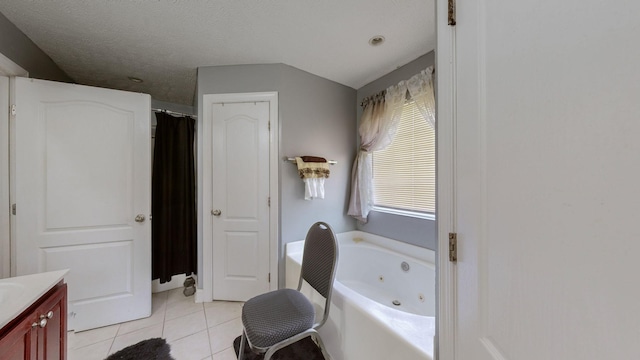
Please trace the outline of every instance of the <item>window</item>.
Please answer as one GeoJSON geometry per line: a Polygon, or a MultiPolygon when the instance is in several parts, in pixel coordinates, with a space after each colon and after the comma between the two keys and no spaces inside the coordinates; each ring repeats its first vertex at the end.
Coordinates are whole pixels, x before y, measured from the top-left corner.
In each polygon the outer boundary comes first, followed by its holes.
{"type": "Polygon", "coordinates": [[[393,141],[386,149],[374,152],[372,156],[372,160],[375,208],[383,211],[387,210],[414,213],[418,216],[435,213],[435,132],[433,128],[424,118],[414,102],[410,101],[404,104],[401,118],[393,141]]]}

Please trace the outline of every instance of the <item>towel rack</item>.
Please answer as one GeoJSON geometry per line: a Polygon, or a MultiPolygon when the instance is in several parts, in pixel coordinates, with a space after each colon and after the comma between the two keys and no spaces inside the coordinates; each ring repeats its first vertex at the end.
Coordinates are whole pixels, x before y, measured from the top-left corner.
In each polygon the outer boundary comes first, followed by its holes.
{"type": "MultiPolygon", "coordinates": [[[[327,160],[327,163],[331,165],[336,165],[337,163],[337,161],[333,160],[327,160]]],[[[289,158],[285,159],[288,161],[294,163],[296,163],[296,159],[294,158],[289,157],[289,158]]]]}

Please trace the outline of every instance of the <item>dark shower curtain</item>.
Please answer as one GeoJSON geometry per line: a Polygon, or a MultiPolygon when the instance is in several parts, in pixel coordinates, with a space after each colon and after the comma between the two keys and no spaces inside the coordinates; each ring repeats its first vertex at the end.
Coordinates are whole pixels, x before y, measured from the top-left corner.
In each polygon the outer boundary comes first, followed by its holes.
{"type": "Polygon", "coordinates": [[[156,113],[157,124],[155,138],[152,179],[152,279],[158,279],[163,283],[171,280],[172,275],[183,274],[191,275],[196,272],[197,264],[196,220],[196,187],[194,153],[195,120],[189,117],[174,117],[166,113],[156,113]]]}

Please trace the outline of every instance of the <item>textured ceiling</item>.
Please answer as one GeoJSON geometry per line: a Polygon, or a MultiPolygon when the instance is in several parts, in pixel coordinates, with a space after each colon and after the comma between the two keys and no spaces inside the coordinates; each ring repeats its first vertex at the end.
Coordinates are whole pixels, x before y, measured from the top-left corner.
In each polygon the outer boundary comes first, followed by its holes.
{"type": "Polygon", "coordinates": [[[59,67],[80,84],[149,93],[154,99],[181,104],[192,105],[195,93],[197,67],[218,65],[283,63],[356,89],[435,48],[434,0],[145,0],[0,0],[0,11],[57,63],[59,67]],[[386,42],[378,47],[369,46],[368,40],[375,35],[384,35],[386,42]],[[128,80],[129,75],[143,79],[143,84],[135,84],[128,80]]]}

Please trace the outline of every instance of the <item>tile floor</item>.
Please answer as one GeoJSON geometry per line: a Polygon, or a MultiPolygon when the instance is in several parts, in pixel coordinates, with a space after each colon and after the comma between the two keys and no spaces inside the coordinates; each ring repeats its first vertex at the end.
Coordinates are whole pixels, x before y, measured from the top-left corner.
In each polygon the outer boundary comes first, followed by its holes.
{"type": "Polygon", "coordinates": [[[194,297],[184,297],[182,288],[153,294],[153,314],[148,318],[77,333],[68,332],[68,360],[102,360],[114,352],[145,339],[162,336],[171,346],[171,355],[177,360],[237,360],[232,345],[233,340],[242,333],[241,318],[242,303],[217,301],[208,303],[194,303],[194,297]]]}

